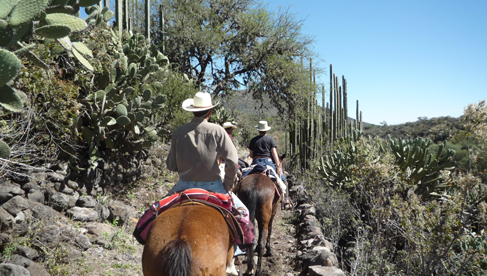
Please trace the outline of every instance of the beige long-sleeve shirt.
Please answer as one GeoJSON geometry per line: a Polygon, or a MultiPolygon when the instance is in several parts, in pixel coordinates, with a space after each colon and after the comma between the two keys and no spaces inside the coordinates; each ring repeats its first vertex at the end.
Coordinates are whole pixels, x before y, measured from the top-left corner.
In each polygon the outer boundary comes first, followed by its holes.
{"type": "Polygon", "coordinates": [[[181,179],[185,181],[214,181],[220,179],[220,172],[218,160],[220,154],[225,161],[225,177],[223,181],[224,188],[228,190],[232,187],[238,168],[238,158],[237,151],[229,136],[221,126],[207,122],[205,118],[194,117],[192,121],[177,128],[172,137],[171,148],[166,161],[167,168],[172,171],[177,171],[181,179]]]}

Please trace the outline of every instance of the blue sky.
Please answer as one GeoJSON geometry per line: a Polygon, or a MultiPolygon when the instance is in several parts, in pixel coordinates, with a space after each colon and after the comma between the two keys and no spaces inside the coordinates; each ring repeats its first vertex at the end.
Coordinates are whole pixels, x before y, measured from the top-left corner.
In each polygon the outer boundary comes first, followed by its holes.
{"type": "Polygon", "coordinates": [[[317,82],[324,83],[329,98],[329,65],[333,63],[333,71],[340,79],[343,74],[347,80],[349,110],[349,116],[355,117],[355,103],[358,99],[364,122],[379,124],[384,121],[390,125],[416,121],[418,117],[462,116],[465,106],[487,98],[487,1],[482,0],[474,1],[425,0],[391,1],[376,0],[372,1],[276,0],[266,0],[269,9],[275,11],[280,6],[287,9],[299,19],[304,19],[303,33],[316,38],[312,49],[320,56],[319,66],[327,70],[317,78],[317,82]]]}

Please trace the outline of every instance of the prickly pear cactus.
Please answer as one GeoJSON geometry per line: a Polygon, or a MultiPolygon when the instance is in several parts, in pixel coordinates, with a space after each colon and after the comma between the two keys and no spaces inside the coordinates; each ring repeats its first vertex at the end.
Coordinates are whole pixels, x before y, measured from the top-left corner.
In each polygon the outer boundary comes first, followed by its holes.
{"type": "MultiPolygon", "coordinates": [[[[14,78],[20,69],[20,61],[15,54],[9,51],[12,46],[20,44],[23,48],[16,51],[18,54],[23,55],[41,67],[46,69],[49,67],[29,50],[36,44],[25,45],[21,40],[25,37],[34,34],[46,39],[58,39],[59,43],[65,48],[69,55],[76,57],[87,70],[93,71],[93,68],[86,58],[92,56],[91,51],[79,42],[73,47],[68,36],[75,32],[79,32],[85,30],[88,25],[84,20],[70,14],[75,10],[71,5],[76,5],[76,2],[65,0],[18,0],[3,0],[0,5],[0,46],[5,48],[0,50],[0,106],[10,111],[17,112],[22,109],[22,102],[18,92],[6,83],[14,78]],[[34,20],[40,23],[34,25],[34,20]]],[[[90,5],[96,1],[84,0],[82,5],[90,5]]]]}
{"type": "Polygon", "coordinates": [[[10,111],[19,112],[22,108],[22,101],[13,88],[6,84],[8,82],[15,77],[20,69],[21,64],[19,59],[11,52],[0,48],[0,106],[10,111]]]}
{"type": "MultiPolygon", "coordinates": [[[[32,21],[34,17],[41,13],[46,7],[48,3],[48,0],[19,0],[13,8],[9,16],[8,22],[11,27],[16,27],[25,23],[32,21]]],[[[6,1],[9,2],[11,1],[6,1]]]]}
{"type": "MultiPolygon", "coordinates": [[[[88,145],[90,156],[90,165],[96,168],[100,152],[108,148],[112,152],[133,153],[152,146],[166,130],[156,124],[158,116],[165,107],[166,97],[160,94],[163,84],[158,81],[146,81],[155,73],[168,71],[168,64],[165,60],[165,56],[154,48],[150,48],[146,39],[140,35],[131,35],[125,32],[123,37],[118,36],[115,32],[111,31],[112,37],[112,44],[108,45],[107,51],[115,53],[116,58],[110,71],[110,79],[107,86],[89,95],[86,100],[85,111],[78,120],[78,129],[83,135],[83,139],[88,145]]],[[[72,46],[78,50],[77,46],[73,41],[72,46]]]]}
{"type": "Polygon", "coordinates": [[[9,158],[10,154],[10,149],[8,145],[3,141],[0,140],[0,158],[6,159],[9,158]]]}

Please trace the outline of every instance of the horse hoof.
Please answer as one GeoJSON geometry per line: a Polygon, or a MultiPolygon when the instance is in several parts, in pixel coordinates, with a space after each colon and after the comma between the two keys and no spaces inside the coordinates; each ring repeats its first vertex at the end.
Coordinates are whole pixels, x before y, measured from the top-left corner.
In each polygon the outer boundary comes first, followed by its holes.
{"type": "Polygon", "coordinates": [[[273,252],[272,251],[268,251],[262,256],[268,257],[273,255],[273,252]]]}

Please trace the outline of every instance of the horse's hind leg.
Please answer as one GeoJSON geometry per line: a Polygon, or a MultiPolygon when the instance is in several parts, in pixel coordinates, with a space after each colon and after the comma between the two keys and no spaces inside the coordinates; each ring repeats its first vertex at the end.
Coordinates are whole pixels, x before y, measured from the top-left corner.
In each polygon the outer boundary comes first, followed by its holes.
{"type": "Polygon", "coordinates": [[[248,247],[246,252],[247,264],[247,269],[246,273],[247,275],[255,273],[254,272],[254,264],[253,259],[254,253],[254,249],[253,245],[252,245],[248,247]]]}
{"type": "Polygon", "coordinates": [[[273,224],[274,224],[273,221],[277,212],[280,198],[274,198],[272,208],[272,212],[269,223],[268,228],[268,234],[266,244],[266,254],[263,256],[272,256],[273,253],[272,252],[270,244],[272,232],[273,224]]]}
{"type": "Polygon", "coordinates": [[[269,224],[268,220],[265,222],[259,223],[259,230],[258,249],[258,260],[257,265],[256,276],[260,276],[261,274],[261,269],[264,250],[265,241],[267,240],[268,234],[268,228],[269,224]],[[260,224],[261,225],[263,226],[261,228],[260,224]]]}

